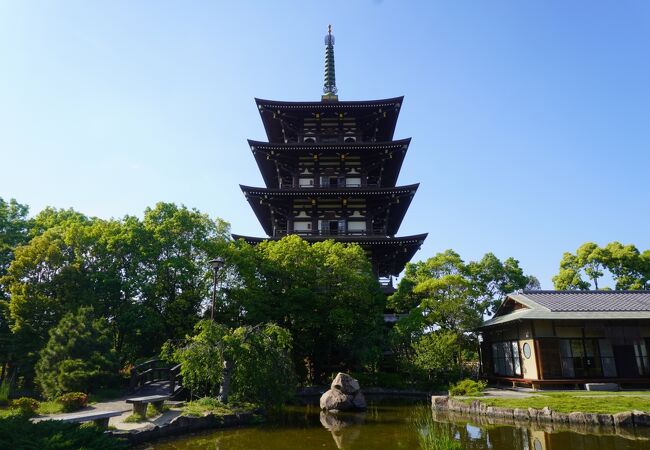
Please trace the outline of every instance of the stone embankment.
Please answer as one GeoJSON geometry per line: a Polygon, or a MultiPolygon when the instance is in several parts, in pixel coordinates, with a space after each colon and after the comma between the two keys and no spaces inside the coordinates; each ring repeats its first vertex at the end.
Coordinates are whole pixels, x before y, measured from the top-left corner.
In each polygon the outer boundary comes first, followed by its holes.
{"type": "Polygon", "coordinates": [[[605,414],[578,412],[566,413],[557,412],[547,407],[541,409],[529,408],[525,409],[519,408],[508,408],[488,406],[475,399],[469,403],[446,396],[432,396],[432,408],[437,411],[448,411],[470,415],[491,417],[512,420],[519,422],[525,422],[532,421],[542,423],[549,423],[569,425],[581,425],[607,427],[650,427],[650,414],[642,411],[630,411],[613,414],[605,414]]]}
{"type": "Polygon", "coordinates": [[[178,436],[198,431],[212,429],[229,428],[247,425],[254,423],[255,414],[262,411],[246,412],[234,414],[220,415],[208,414],[202,417],[186,416],[179,416],[175,418],[168,423],[160,426],[153,424],[149,424],[139,429],[127,430],[111,430],[106,432],[118,438],[126,439],[132,445],[140,444],[162,438],[178,436]]]}

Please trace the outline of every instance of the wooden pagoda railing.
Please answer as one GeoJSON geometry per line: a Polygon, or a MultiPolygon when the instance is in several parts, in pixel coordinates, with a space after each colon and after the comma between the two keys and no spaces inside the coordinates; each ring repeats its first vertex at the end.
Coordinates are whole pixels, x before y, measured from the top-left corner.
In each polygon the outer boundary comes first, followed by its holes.
{"type": "Polygon", "coordinates": [[[180,386],[181,377],[180,374],[180,364],[172,366],[160,359],[152,359],[132,368],[129,388],[132,393],[142,387],[157,382],[165,381],[169,382],[169,394],[173,395],[180,386]]]}

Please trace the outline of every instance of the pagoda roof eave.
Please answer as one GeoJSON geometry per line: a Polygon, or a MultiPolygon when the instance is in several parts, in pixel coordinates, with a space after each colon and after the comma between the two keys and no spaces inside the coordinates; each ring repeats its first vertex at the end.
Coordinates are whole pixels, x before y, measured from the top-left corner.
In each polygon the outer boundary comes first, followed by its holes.
{"type": "Polygon", "coordinates": [[[380,184],[385,187],[392,186],[396,184],[411,138],[401,140],[382,143],[371,143],[328,145],[282,144],[275,144],[250,140],[248,142],[265,184],[267,188],[279,188],[279,180],[275,158],[294,158],[320,152],[326,153],[331,152],[344,153],[348,155],[364,157],[382,157],[383,151],[391,154],[385,165],[380,184]]]}
{"type": "Polygon", "coordinates": [[[304,151],[308,152],[333,150],[350,152],[371,150],[398,149],[409,146],[412,138],[405,138],[405,139],[377,142],[340,143],[334,144],[315,144],[293,143],[275,143],[259,141],[248,139],[249,146],[261,149],[265,149],[283,152],[281,151],[293,152],[304,151]]]}
{"type": "Polygon", "coordinates": [[[273,235],[273,210],[283,209],[288,212],[294,208],[289,200],[293,198],[306,198],[339,197],[343,196],[373,198],[379,197],[392,198],[398,195],[400,200],[390,205],[387,215],[386,231],[388,235],[395,235],[399,229],[413,197],[417,191],[420,183],[392,188],[304,188],[278,189],[258,188],[240,185],[252,209],[267,235],[273,235]]]}
{"type": "Polygon", "coordinates": [[[310,117],[318,111],[326,112],[347,111],[362,114],[372,114],[384,111],[385,123],[380,139],[392,140],[404,96],[394,98],[366,101],[347,101],[325,102],[319,101],[299,102],[276,101],[254,98],[263,123],[267,137],[270,142],[284,142],[285,138],[280,117],[303,118],[310,117]]]}
{"type": "Polygon", "coordinates": [[[272,195],[296,197],[326,196],[333,197],[344,195],[354,196],[383,195],[413,193],[417,192],[420,183],[413,183],[415,184],[392,187],[376,187],[378,188],[363,187],[347,188],[349,187],[329,188],[315,188],[311,187],[307,188],[263,188],[244,185],[240,184],[240,188],[245,194],[266,195],[272,195]]]}
{"type": "Polygon", "coordinates": [[[255,101],[258,106],[267,107],[288,108],[314,108],[318,109],[322,108],[335,109],[348,108],[377,107],[401,105],[405,96],[399,96],[391,98],[372,100],[364,100],[342,101],[331,102],[315,101],[279,101],[259,98],[255,97],[255,101]]]}
{"type": "MultiPolygon", "coordinates": [[[[421,245],[427,237],[428,233],[421,234],[395,237],[385,236],[365,236],[343,235],[337,235],[334,237],[331,235],[315,236],[295,234],[305,240],[311,242],[318,242],[330,240],[334,240],[338,242],[349,243],[384,245],[421,245]]],[[[232,238],[236,240],[243,239],[248,243],[255,244],[265,241],[276,241],[280,240],[284,237],[255,237],[236,234],[231,234],[232,238]]]]}

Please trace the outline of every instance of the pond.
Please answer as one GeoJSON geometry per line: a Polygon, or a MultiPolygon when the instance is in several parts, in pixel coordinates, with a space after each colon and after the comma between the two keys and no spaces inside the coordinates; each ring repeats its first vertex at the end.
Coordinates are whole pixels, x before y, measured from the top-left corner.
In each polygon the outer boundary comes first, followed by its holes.
{"type": "Polygon", "coordinates": [[[250,450],[255,449],[278,450],[317,449],[329,450],[342,449],[354,450],[367,449],[379,450],[420,448],[418,433],[448,434],[460,440],[464,449],[525,450],[629,450],[650,449],[650,434],[639,435],[638,431],[631,430],[617,435],[611,430],[580,430],[556,429],[534,425],[497,424],[484,418],[477,418],[481,422],[465,417],[431,412],[427,405],[381,403],[371,404],[365,413],[329,415],[320,412],[316,406],[293,406],[264,424],[253,427],[232,429],[189,435],[185,437],[151,443],[142,448],[154,450],[180,450],[199,449],[222,450],[250,450]],[[422,423],[422,417],[430,418],[428,426],[417,427],[414,422],[422,423]]]}

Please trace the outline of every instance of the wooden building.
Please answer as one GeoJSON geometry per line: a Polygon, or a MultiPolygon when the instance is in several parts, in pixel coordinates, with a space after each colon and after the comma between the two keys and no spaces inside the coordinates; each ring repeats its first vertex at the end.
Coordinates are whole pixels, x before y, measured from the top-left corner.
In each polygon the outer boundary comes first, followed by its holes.
{"type": "Polygon", "coordinates": [[[484,322],[480,327],[482,374],[492,381],[531,385],[535,387],[550,385],[583,385],[590,382],[611,382],[621,384],[650,384],[650,363],[648,357],[648,350],[650,346],[650,291],[524,291],[508,295],[491,319],[484,322]]]}
{"type": "Polygon", "coordinates": [[[325,38],[326,55],[324,92],[320,101],[290,102],[255,99],[269,142],[248,141],[266,187],[240,186],[268,238],[232,235],[254,244],[266,239],[279,239],[288,234],[296,234],[311,242],[329,239],[361,245],[367,252],[376,275],[383,280],[388,291],[393,289],[386,281],[400,273],[426,238],[426,234],[395,237],[419,184],[396,186],[397,179],[411,139],[392,140],[403,97],[366,101],[339,101],[334,74],[334,38],[330,29],[325,38]]]}

